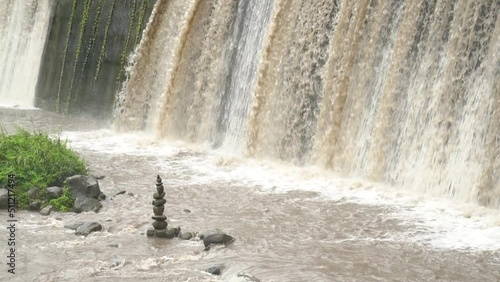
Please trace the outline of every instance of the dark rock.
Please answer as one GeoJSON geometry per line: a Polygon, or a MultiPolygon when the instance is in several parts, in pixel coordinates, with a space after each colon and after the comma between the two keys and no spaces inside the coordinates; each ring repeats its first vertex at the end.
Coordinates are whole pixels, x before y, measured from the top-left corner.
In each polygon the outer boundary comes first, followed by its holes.
{"type": "Polygon", "coordinates": [[[98,198],[98,200],[101,200],[99,201],[104,200],[106,199],[106,195],[105,194],[101,192],[101,193],[98,198]]]}
{"type": "Polygon", "coordinates": [[[256,277],[249,273],[243,272],[241,272],[237,274],[237,280],[234,281],[237,282],[260,282],[260,280],[256,278],[256,277]]]}
{"type": "Polygon", "coordinates": [[[175,234],[175,232],[171,229],[164,229],[160,230],[155,230],[155,236],[161,238],[174,238],[175,234]]]}
{"type": "Polygon", "coordinates": [[[97,200],[96,199],[83,196],[76,198],[74,206],[74,211],[78,213],[83,212],[89,211],[93,211],[97,213],[102,207],[102,204],[97,200]]]}
{"type": "Polygon", "coordinates": [[[215,266],[211,267],[206,270],[205,271],[205,272],[210,273],[210,274],[219,276],[221,273],[221,271],[223,267],[223,265],[218,265],[220,266],[215,266]]]}
{"type": "Polygon", "coordinates": [[[98,180],[101,180],[105,178],[107,176],[101,175],[96,175],[98,176],[94,175],[93,176],[94,178],[98,180]]]}
{"type": "Polygon", "coordinates": [[[40,214],[46,216],[50,215],[50,214],[54,209],[55,208],[51,205],[49,205],[45,207],[40,211],[40,214]]]}
{"type": "Polygon", "coordinates": [[[163,215],[164,210],[164,206],[154,206],[153,209],[154,214],[157,215],[163,215]]]}
{"type": "Polygon", "coordinates": [[[161,221],[164,221],[168,218],[164,215],[156,215],[151,217],[153,218],[151,219],[161,221]]]}
{"type": "Polygon", "coordinates": [[[122,191],[121,191],[115,194],[117,195],[121,195],[126,193],[126,191],[124,190],[122,191]]]}
{"type": "Polygon", "coordinates": [[[64,189],[60,187],[54,186],[55,187],[50,187],[46,188],[47,194],[50,199],[54,199],[58,198],[63,195],[64,189]]]}
{"type": "Polygon", "coordinates": [[[30,199],[35,199],[39,196],[40,192],[40,189],[36,187],[31,188],[27,193],[26,193],[30,199]]]}
{"type": "Polygon", "coordinates": [[[118,248],[119,246],[119,244],[111,244],[107,245],[107,247],[118,248]]]}
{"type": "Polygon", "coordinates": [[[41,203],[37,201],[33,202],[28,205],[28,210],[35,211],[39,211],[41,207],[41,203]]]}
{"type": "Polygon", "coordinates": [[[224,233],[219,233],[215,234],[205,235],[203,239],[205,247],[206,247],[212,244],[220,244],[227,245],[234,241],[234,238],[224,233]]]}
{"type": "Polygon", "coordinates": [[[128,193],[127,194],[127,195],[133,197],[134,195],[134,194],[130,192],[128,193]]]}
{"type": "Polygon", "coordinates": [[[79,227],[85,223],[82,222],[75,222],[77,223],[73,223],[65,225],[64,224],[64,228],[70,229],[73,230],[77,230],[78,228],[79,227]]]}
{"type": "Polygon", "coordinates": [[[115,256],[112,260],[111,266],[109,267],[117,269],[116,268],[124,266],[126,262],[126,259],[120,256],[115,256]]]}
{"type": "Polygon", "coordinates": [[[148,237],[151,237],[155,235],[155,229],[153,228],[148,228],[146,234],[148,237]]]}
{"type": "Polygon", "coordinates": [[[158,200],[159,199],[163,199],[165,195],[165,192],[164,192],[160,194],[158,193],[154,193],[153,198],[158,200]]]}
{"type": "Polygon", "coordinates": [[[7,209],[8,207],[8,190],[3,188],[1,188],[0,191],[0,209],[7,209]]]}
{"type": "Polygon", "coordinates": [[[186,213],[191,213],[191,210],[187,209],[182,210],[186,213]]]}
{"type": "Polygon", "coordinates": [[[194,237],[193,236],[192,232],[180,232],[178,236],[181,239],[185,240],[189,240],[194,237]]]}
{"type": "Polygon", "coordinates": [[[157,230],[165,229],[167,227],[168,223],[164,221],[154,221],[152,225],[153,225],[153,227],[157,230]]]}
{"type": "Polygon", "coordinates": [[[165,204],[166,202],[166,200],[164,199],[160,199],[152,201],[152,205],[157,206],[161,206],[165,204]]]}
{"type": "Polygon", "coordinates": [[[88,222],[79,226],[76,230],[75,234],[77,235],[81,235],[86,236],[93,232],[100,231],[102,230],[102,225],[96,222],[88,222]]]}
{"type": "Polygon", "coordinates": [[[84,196],[91,198],[98,199],[101,194],[101,190],[100,190],[98,182],[95,178],[91,176],[81,175],[76,175],[66,178],[66,182],[69,187],[71,194],[75,199],[79,197],[84,196]]]}
{"type": "Polygon", "coordinates": [[[181,229],[180,227],[175,227],[171,229],[174,231],[174,236],[177,237],[178,237],[179,233],[180,235],[181,229]]]}

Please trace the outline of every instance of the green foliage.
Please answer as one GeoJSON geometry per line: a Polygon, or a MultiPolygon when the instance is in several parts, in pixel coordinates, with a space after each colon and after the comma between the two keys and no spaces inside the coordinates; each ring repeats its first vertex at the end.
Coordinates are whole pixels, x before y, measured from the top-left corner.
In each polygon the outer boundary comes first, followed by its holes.
{"type": "Polygon", "coordinates": [[[54,199],[50,200],[50,205],[51,205],[56,209],[59,211],[64,212],[70,211],[73,206],[75,201],[72,197],[70,192],[68,188],[65,188],[64,191],[63,195],[56,199],[54,199]]]}
{"type": "Polygon", "coordinates": [[[61,140],[60,137],[53,139],[43,132],[31,133],[19,128],[16,134],[9,135],[4,131],[0,132],[0,176],[0,187],[7,187],[7,174],[15,174],[16,184],[15,189],[19,207],[24,209],[28,203],[28,199],[26,193],[31,187],[38,187],[43,191],[40,194],[39,199],[44,205],[47,201],[46,188],[52,186],[62,186],[65,178],[77,174],[86,174],[87,171],[83,160],[73,151],[68,148],[66,142],[61,140]]]}

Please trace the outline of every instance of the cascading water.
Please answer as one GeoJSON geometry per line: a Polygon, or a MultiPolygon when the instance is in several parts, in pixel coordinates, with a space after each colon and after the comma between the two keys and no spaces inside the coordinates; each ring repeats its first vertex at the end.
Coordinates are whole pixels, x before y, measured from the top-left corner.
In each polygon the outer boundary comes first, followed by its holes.
{"type": "Polygon", "coordinates": [[[35,0],[19,1],[7,0],[0,2],[0,61],[2,62],[0,66],[0,101],[3,102],[13,103],[25,107],[32,107],[34,102],[35,90],[41,61],[50,24],[50,19],[53,9],[54,1],[48,0],[35,0]]]}
{"type": "Polygon", "coordinates": [[[475,202],[495,208],[500,207],[500,16],[500,2],[493,0],[460,1],[452,0],[410,1],[338,1],[334,0],[292,1],[268,1],[232,0],[194,1],[159,1],[132,66],[116,112],[116,126],[123,130],[151,129],[159,135],[199,142],[210,141],[212,145],[259,157],[269,157],[301,164],[320,164],[342,175],[365,177],[388,182],[405,189],[431,193],[466,202],[475,202]]]}

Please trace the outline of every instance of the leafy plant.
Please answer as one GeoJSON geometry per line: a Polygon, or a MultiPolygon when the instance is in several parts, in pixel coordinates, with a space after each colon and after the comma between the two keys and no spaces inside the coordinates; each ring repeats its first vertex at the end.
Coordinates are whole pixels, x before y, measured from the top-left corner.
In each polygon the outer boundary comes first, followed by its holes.
{"type": "Polygon", "coordinates": [[[76,199],[72,198],[71,194],[68,188],[65,188],[63,194],[63,195],[56,199],[52,199],[49,203],[56,209],[60,211],[65,212],[70,211],[74,204],[75,200],[76,199]]]}
{"type": "Polygon", "coordinates": [[[77,174],[86,174],[87,170],[84,161],[73,151],[67,147],[67,142],[61,140],[59,136],[55,138],[51,138],[47,133],[39,132],[31,133],[22,129],[18,129],[17,134],[8,135],[5,130],[0,131],[0,176],[0,187],[7,187],[7,175],[11,174],[15,175],[16,183],[15,190],[19,208],[25,208],[28,203],[26,192],[33,187],[37,187],[42,190],[39,196],[42,205],[47,203],[46,187],[55,186],[62,186],[67,177],[77,174]]]}

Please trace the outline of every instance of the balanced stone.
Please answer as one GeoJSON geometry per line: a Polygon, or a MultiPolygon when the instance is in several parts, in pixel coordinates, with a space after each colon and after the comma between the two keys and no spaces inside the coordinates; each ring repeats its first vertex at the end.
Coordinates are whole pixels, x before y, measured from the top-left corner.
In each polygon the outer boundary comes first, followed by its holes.
{"type": "Polygon", "coordinates": [[[162,194],[157,193],[156,192],[153,196],[154,199],[163,199],[165,195],[165,192],[160,193],[162,194]]]}
{"type": "Polygon", "coordinates": [[[164,199],[159,199],[155,200],[151,203],[155,206],[163,206],[166,202],[166,200],[164,199]]]}
{"type": "Polygon", "coordinates": [[[154,228],[149,228],[146,233],[148,237],[170,238],[177,237],[180,232],[180,228],[167,228],[168,226],[167,217],[163,214],[165,207],[166,200],[164,198],[166,194],[164,191],[164,187],[162,183],[162,180],[158,174],[156,186],[157,192],[153,196],[154,200],[152,201],[154,216],[151,217],[154,221],[152,224],[154,228]]]}
{"type": "Polygon", "coordinates": [[[164,210],[164,206],[154,206],[153,209],[154,214],[157,215],[163,215],[164,210]]]}
{"type": "Polygon", "coordinates": [[[168,218],[164,215],[154,215],[156,216],[152,216],[152,219],[159,221],[164,221],[168,218]]]}
{"type": "Polygon", "coordinates": [[[152,225],[153,225],[153,226],[156,230],[165,229],[168,225],[169,224],[165,221],[154,221],[152,225]]]}

